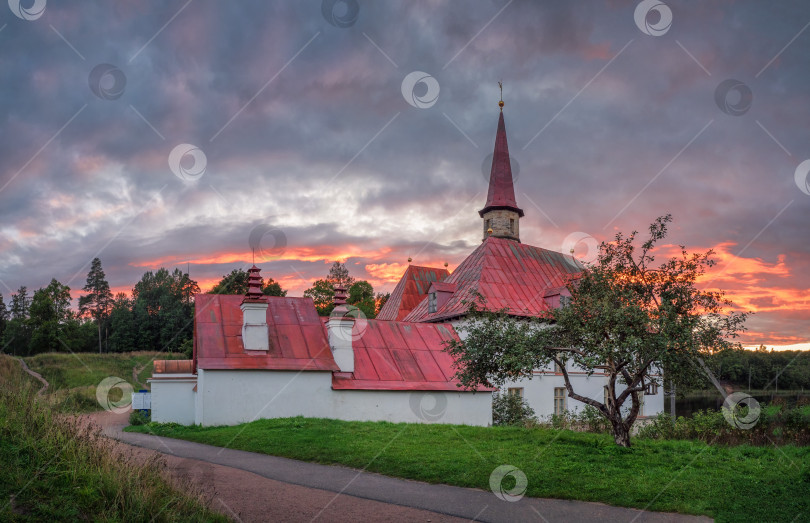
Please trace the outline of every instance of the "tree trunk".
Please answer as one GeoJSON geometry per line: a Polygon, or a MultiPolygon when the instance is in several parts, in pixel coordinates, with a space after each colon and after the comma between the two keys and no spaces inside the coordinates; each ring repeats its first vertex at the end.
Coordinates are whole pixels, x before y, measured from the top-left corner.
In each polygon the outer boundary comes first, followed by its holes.
{"type": "Polygon", "coordinates": [[[674,380],[670,380],[671,387],[670,388],[670,412],[671,418],[674,422],[676,419],[676,388],[674,380]]]}
{"type": "Polygon", "coordinates": [[[617,423],[613,422],[613,434],[615,443],[620,446],[630,448],[630,434],[629,430],[625,427],[624,423],[617,423]]]}
{"type": "Polygon", "coordinates": [[[102,349],[101,322],[100,320],[97,320],[98,324],[98,333],[99,347],[99,351],[100,355],[102,353],[102,349]]]}

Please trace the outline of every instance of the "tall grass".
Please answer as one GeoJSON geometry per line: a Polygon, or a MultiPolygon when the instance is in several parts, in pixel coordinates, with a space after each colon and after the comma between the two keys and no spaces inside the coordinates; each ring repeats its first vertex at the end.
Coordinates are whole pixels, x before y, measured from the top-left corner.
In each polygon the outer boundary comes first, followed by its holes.
{"type": "Polygon", "coordinates": [[[226,521],[224,517],[206,509],[201,496],[175,490],[168,481],[164,463],[156,458],[140,462],[102,435],[99,429],[92,429],[71,417],[56,413],[48,401],[35,395],[39,385],[23,374],[17,361],[0,355],[0,499],[0,521],[80,520],[113,521],[226,521]]]}

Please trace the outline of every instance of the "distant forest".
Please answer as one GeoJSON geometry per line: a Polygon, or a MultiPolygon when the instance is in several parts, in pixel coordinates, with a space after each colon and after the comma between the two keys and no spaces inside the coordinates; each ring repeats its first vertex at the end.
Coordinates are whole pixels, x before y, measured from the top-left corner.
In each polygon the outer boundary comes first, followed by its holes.
{"type": "Polygon", "coordinates": [[[756,350],[728,350],[719,352],[713,355],[711,363],[715,377],[720,380],[732,383],[739,389],[746,390],[750,387],[753,390],[810,390],[810,351],[778,351],[768,350],[763,346],[756,350]]]}
{"type": "MultiPolygon", "coordinates": [[[[178,269],[170,271],[164,268],[146,272],[129,293],[112,294],[98,257],[92,262],[76,311],[71,306],[71,289],[53,278],[48,285],[29,294],[27,287],[22,286],[12,294],[8,305],[0,293],[0,352],[20,356],[28,356],[45,352],[124,352],[140,350],[153,350],[191,354],[194,310],[194,295],[201,291],[197,282],[178,269]]],[[[373,318],[389,295],[375,294],[372,287],[366,280],[355,280],[343,264],[335,262],[326,277],[315,281],[313,287],[305,291],[304,295],[312,298],[319,314],[328,315],[333,309],[334,285],[341,284],[348,289],[348,303],[354,305],[369,318],[373,318]]],[[[248,284],[248,271],[236,269],[226,275],[208,292],[219,294],[245,294],[248,284]]],[[[262,290],[266,296],[286,296],[287,291],[271,278],[262,279],[262,290]]]]}

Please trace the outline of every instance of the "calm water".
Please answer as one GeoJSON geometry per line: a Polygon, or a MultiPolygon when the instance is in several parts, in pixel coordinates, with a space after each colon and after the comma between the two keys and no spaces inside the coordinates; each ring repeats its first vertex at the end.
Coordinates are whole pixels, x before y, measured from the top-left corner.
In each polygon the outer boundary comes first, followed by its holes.
{"type": "MultiPolygon", "coordinates": [[[[718,393],[714,396],[696,396],[676,399],[676,415],[683,416],[689,417],[695,412],[701,410],[720,410],[723,403],[723,397],[718,393]]],[[[799,397],[810,397],[810,391],[797,391],[785,394],[780,392],[778,396],[774,394],[751,394],[752,397],[762,404],[767,404],[772,403],[774,396],[784,400],[789,407],[795,405],[799,397]]],[[[669,404],[669,400],[667,397],[665,402],[668,410],[669,404]]]]}

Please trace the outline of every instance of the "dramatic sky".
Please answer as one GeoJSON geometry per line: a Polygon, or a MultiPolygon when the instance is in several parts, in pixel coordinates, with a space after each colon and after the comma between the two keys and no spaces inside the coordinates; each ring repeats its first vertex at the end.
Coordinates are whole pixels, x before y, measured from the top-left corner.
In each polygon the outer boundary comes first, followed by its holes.
{"type": "Polygon", "coordinates": [[[576,256],[591,258],[592,245],[622,231],[643,230],[661,213],[675,216],[668,244],[716,250],[719,264],[703,285],[725,289],[741,308],[757,312],[748,322],[747,344],[790,345],[810,342],[810,186],[807,181],[810,153],[810,5],[805,1],[676,1],[540,2],[527,0],[378,2],[365,1],[217,2],[212,0],[85,2],[11,0],[0,5],[0,289],[6,300],[20,284],[36,290],[54,277],[80,294],[92,258],[99,256],[114,291],[128,291],[147,269],[186,267],[205,290],[230,269],[250,266],[252,245],[264,273],[298,296],[337,259],[382,291],[390,290],[412,256],[414,264],[455,267],[480,241],[482,227],[476,211],[483,206],[498,114],[498,80],[503,80],[507,131],[514,164],[523,243],[565,251],[577,240],[576,256]]]}

